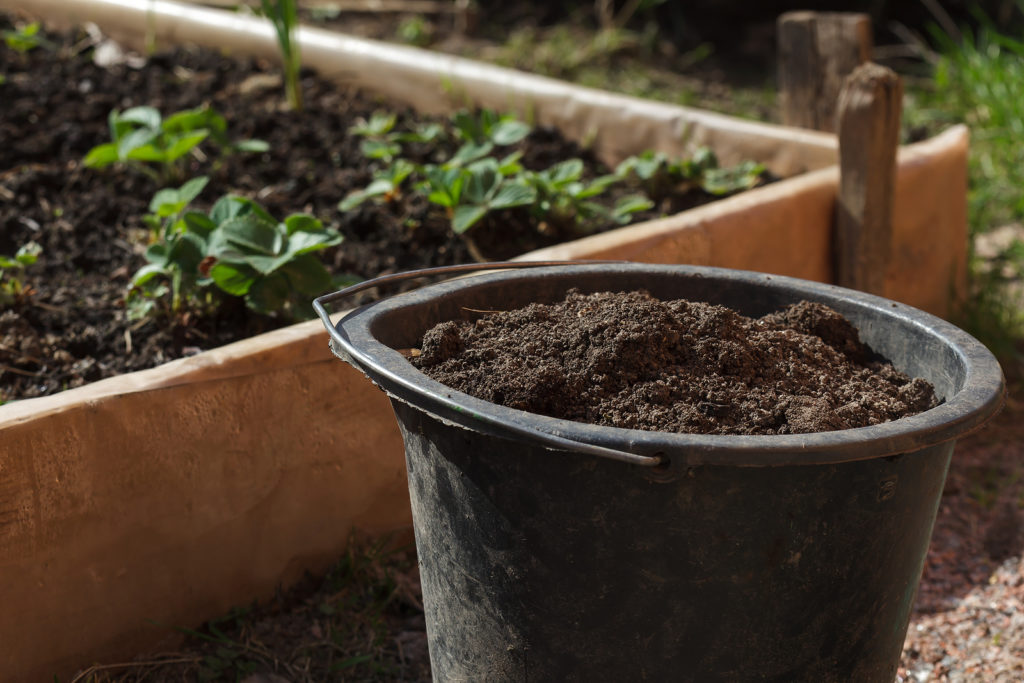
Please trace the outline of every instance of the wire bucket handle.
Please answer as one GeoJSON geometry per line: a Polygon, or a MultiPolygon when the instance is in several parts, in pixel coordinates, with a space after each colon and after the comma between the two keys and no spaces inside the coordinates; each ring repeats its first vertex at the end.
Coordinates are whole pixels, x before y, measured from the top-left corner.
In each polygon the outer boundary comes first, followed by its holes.
{"type": "MultiPolygon", "coordinates": [[[[593,260],[589,261],[514,261],[452,265],[414,270],[379,276],[316,298],[312,305],[330,335],[334,352],[341,357],[357,358],[362,356],[348,338],[339,331],[337,326],[331,321],[327,306],[346,299],[357,293],[379,286],[419,278],[440,275],[450,275],[493,270],[520,269],[556,266],[573,266],[620,263],[625,261],[593,260]]],[[[654,467],[666,461],[664,457],[637,454],[570,439],[537,429],[504,422],[497,424],[497,419],[475,413],[474,418],[483,422],[492,422],[504,432],[511,432],[521,437],[554,449],[573,451],[647,467],[654,467]]],[[[462,410],[453,400],[435,396],[457,410],[462,410]]]]}

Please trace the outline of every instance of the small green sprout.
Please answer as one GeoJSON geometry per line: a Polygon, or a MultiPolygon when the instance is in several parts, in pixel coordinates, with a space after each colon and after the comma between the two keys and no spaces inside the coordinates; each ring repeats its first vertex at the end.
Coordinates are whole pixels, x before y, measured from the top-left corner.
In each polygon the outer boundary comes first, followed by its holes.
{"type": "Polygon", "coordinates": [[[226,135],[227,123],[223,116],[207,106],[177,112],[164,119],[156,108],[149,106],[137,106],[124,111],[112,110],[107,118],[112,141],[92,148],[83,160],[84,166],[100,169],[119,162],[137,169],[162,184],[184,175],[184,160],[209,138],[226,152],[266,152],[270,147],[263,141],[254,139],[231,142],[226,135]]]}
{"type": "Polygon", "coordinates": [[[14,30],[5,30],[0,33],[6,46],[18,53],[23,55],[39,47],[44,47],[48,49],[55,49],[54,44],[44,38],[40,33],[40,22],[32,22],[14,30]]]}
{"type": "Polygon", "coordinates": [[[530,126],[510,114],[500,115],[492,110],[484,109],[475,114],[467,111],[456,112],[451,119],[457,136],[464,143],[449,161],[449,165],[467,165],[490,154],[496,146],[508,146],[523,140],[530,133],[530,126]]]}
{"type": "Polygon", "coordinates": [[[4,308],[19,302],[31,292],[15,274],[36,263],[42,250],[39,244],[30,241],[20,247],[14,257],[0,256],[0,308],[4,308]]]}
{"type": "Polygon", "coordinates": [[[303,110],[303,101],[300,78],[301,60],[300,46],[296,36],[298,24],[297,0],[261,0],[262,10],[271,22],[275,31],[283,65],[287,100],[291,108],[296,111],[303,110]]]}
{"type": "Polygon", "coordinates": [[[748,161],[732,167],[721,168],[715,155],[708,147],[701,147],[688,159],[670,159],[663,154],[650,152],[627,158],[618,165],[614,175],[621,180],[638,183],[649,197],[659,201],[686,184],[694,185],[710,195],[721,196],[752,188],[761,183],[764,170],[763,165],[748,161]]]}
{"type": "Polygon", "coordinates": [[[403,159],[397,159],[394,164],[374,174],[374,179],[365,189],[356,191],[351,193],[339,203],[338,208],[342,211],[352,210],[364,202],[371,199],[388,202],[394,199],[400,195],[402,183],[415,171],[415,165],[403,159]]]}

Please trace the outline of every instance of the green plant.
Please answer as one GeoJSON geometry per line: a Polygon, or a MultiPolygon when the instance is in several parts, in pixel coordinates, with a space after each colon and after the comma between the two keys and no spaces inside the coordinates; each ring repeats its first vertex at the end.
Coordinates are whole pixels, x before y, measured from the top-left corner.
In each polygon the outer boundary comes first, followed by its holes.
{"type": "Polygon", "coordinates": [[[287,101],[292,109],[298,111],[303,108],[303,102],[300,79],[301,59],[300,46],[296,36],[296,30],[298,26],[297,0],[261,0],[262,10],[274,26],[283,66],[287,101]]]}
{"type": "Polygon", "coordinates": [[[519,142],[529,134],[530,126],[509,114],[501,115],[491,110],[484,109],[474,113],[466,110],[454,113],[451,120],[456,136],[463,144],[447,163],[452,166],[465,165],[489,155],[497,146],[508,146],[519,142]]]}
{"type": "Polygon", "coordinates": [[[124,111],[112,110],[107,118],[112,141],[92,148],[83,160],[84,166],[100,169],[119,162],[127,164],[163,184],[185,176],[184,162],[206,139],[213,140],[223,152],[264,152],[270,148],[264,141],[252,139],[232,142],[226,137],[227,123],[223,116],[207,106],[177,112],[164,119],[157,108],[149,106],[137,106],[124,111]]]}
{"type": "Polygon", "coordinates": [[[518,166],[517,162],[506,160],[503,164],[492,158],[483,158],[466,167],[456,166],[433,166],[425,169],[426,179],[424,186],[428,193],[428,200],[447,209],[451,218],[453,231],[457,234],[463,234],[484,217],[488,212],[532,204],[536,198],[536,191],[520,178],[509,175],[507,171],[518,166]]]}
{"type": "Polygon", "coordinates": [[[615,174],[617,178],[639,184],[647,195],[659,201],[686,185],[694,185],[709,194],[720,196],[748,189],[760,184],[765,170],[764,165],[749,161],[730,167],[720,168],[716,155],[708,148],[702,146],[688,159],[670,159],[663,154],[649,151],[623,160],[616,168],[615,174]]]}
{"type": "MultiPolygon", "coordinates": [[[[911,80],[904,117],[910,129],[931,130],[962,121],[971,127],[971,142],[968,163],[968,219],[972,250],[975,238],[998,227],[1024,221],[1024,153],[1019,142],[1024,130],[1024,42],[1005,34],[978,6],[973,7],[973,25],[957,27],[947,15],[937,14],[938,24],[930,27],[931,45],[918,45],[931,67],[930,79],[911,80]]],[[[971,259],[970,298],[959,312],[958,322],[992,349],[1003,363],[1009,375],[1020,375],[1024,367],[1021,351],[1024,334],[1024,317],[1019,290],[1020,274],[1024,273],[1024,250],[1012,243],[992,260],[971,259]]],[[[1023,5],[1018,4],[1014,21],[1020,21],[1023,5]]]]}
{"type": "Polygon", "coordinates": [[[597,227],[596,223],[611,221],[620,224],[628,223],[632,214],[652,207],[654,203],[644,197],[633,195],[621,198],[611,210],[593,200],[606,192],[617,179],[614,175],[601,176],[588,182],[583,179],[583,162],[578,159],[571,159],[559,163],[543,171],[526,174],[526,182],[536,190],[536,201],[533,209],[538,219],[555,225],[564,231],[565,225],[578,232],[588,232],[597,227]]]}
{"type": "Polygon", "coordinates": [[[441,138],[444,132],[442,126],[436,123],[419,124],[413,131],[395,131],[397,120],[396,114],[385,112],[376,112],[367,120],[362,120],[349,128],[349,133],[363,138],[360,144],[361,152],[368,158],[390,163],[403,153],[403,143],[428,143],[435,142],[441,138]]]}
{"type": "Polygon", "coordinates": [[[360,204],[369,199],[389,201],[399,196],[403,182],[415,171],[415,165],[403,159],[397,159],[393,164],[375,172],[373,181],[362,190],[353,192],[339,203],[339,210],[344,211],[352,210],[360,204]]]}
{"type": "Polygon", "coordinates": [[[14,257],[0,256],[0,309],[17,303],[31,292],[16,275],[27,267],[35,264],[42,250],[37,243],[30,241],[20,247],[14,257]]]}
{"type": "Polygon", "coordinates": [[[130,316],[136,318],[154,314],[162,304],[174,314],[186,308],[215,306],[222,296],[242,298],[247,307],[259,313],[297,319],[310,318],[309,300],[337,284],[314,253],[343,241],[337,231],[323,226],[321,221],[307,214],[293,214],[279,222],[253,200],[230,195],[221,197],[208,214],[186,210],[188,204],[202,189],[206,179],[194,179],[179,188],[159,191],[151,202],[149,222],[151,226],[163,219],[158,238],[146,251],[147,264],[135,272],[126,301],[130,316]],[[164,302],[170,294],[169,306],[164,302]]]}
{"type": "Polygon", "coordinates": [[[44,47],[48,49],[53,49],[54,45],[40,34],[40,24],[37,22],[32,22],[13,30],[4,30],[0,33],[7,47],[21,54],[25,54],[30,51],[39,47],[44,47]]]}

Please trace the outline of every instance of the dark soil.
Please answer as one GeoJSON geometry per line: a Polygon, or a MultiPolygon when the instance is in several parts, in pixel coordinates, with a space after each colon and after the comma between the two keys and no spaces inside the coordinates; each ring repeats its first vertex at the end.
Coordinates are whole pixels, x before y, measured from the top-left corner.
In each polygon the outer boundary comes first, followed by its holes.
{"type": "MultiPolygon", "coordinates": [[[[23,287],[14,304],[0,311],[0,401],[45,395],[110,376],[149,367],[287,324],[290,320],[256,315],[238,303],[222,305],[214,315],[190,315],[133,323],[126,318],[123,299],[132,274],[141,266],[149,235],[141,219],[160,184],[131,168],[88,169],[80,161],[93,146],[109,141],[107,117],[111,109],[152,104],[164,114],[208,104],[227,118],[230,139],[259,138],[271,145],[268,153],[220,155],[212,144],[202,147],[208,159],[192,158],[184,178],[209,174],[210,183],[193,206],[206,210],[224,193],[254,197],[278,218],[297,211],[310,212],[343,234],[346,242],[324,254],[331,273],[367,278],[388,272],[473,261],[466,242],[452,234],[445,210],[408,195],[381,207],[368,202],[352,212],[339,213],[336,202],[368,183],[375,167],[359,150],[360,139],[346,133],[351,124],[393,106],[305,73],[303,80],[305,111],[286,111],[276,68],[263,60],[233,60],[213,51],[183,49],[152,55],[140,69],[124,64],[101,68],[92,59],[98,38],[79,33],[46,36],[56,46],[19,53],[0,44],[3,108],[0,118],[0,254],[11,256],[30,239],[43,247],[39,262],[17,275],[23,287]]],[[[503,213],[499,240],[486,240],[476,228],[478,244],[489,258],[504,258],[579,235],[543,233],[513,210],[503,213]]],[[[585,160],[589,177],[609,172],[591,154],[553,130],[540,128],[518,145],[526,167],[537,169],[574,156],[585,160]]],[[[693,192],[658,209],[673,212],[712,198],[693,192]]],[[[426,161],[434,151],[422,148],[405,153],[415,161],[426,161]]],[[[399,126],[414,119],[412,111],[400,110],[399,126]]],[[[0,14],[0,29],[10,25],[0,14]]],[[[637,215],[640,220],[661,213],[637,215]]]]}
{"type": "Polygon", "coordinates": [[[583,294],[573,291],[559,304],[534,304],[519,310],[489,314],[475,321],[443,322],[425,333],[420,354],[411,361],[431,377],[455,389],[507,407],[575,421],[626,428],[701,434],[784,434],[839,430],[876,424],[921,412],[938,404],[931,385],[922,379],[910,379],[861,343],[856,330],[844,317],[822,304],[803,302],[755,320],[724,307],[683,300],[661,301],[644,292],[583,294]]]}

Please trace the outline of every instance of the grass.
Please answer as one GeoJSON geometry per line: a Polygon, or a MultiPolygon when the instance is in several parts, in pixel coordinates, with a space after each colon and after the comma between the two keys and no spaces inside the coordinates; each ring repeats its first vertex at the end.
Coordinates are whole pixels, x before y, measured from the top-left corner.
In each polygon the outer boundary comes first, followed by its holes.
{"type": "MultiPolygon", "coordinates": [[[[905,116],[909,123],[932,129],[961,121],[971,128],[971,150],[969,160],[969,231],[972,238],[1001,226],[1024,221],[1024,43],[1004,34],[985,14],[976,8],[974,25],[957,28],[945,17],[931,30],[932,46],[925,51],[933,67],[931,78],[911,89],[905,116]]],[[[958,322],[988,345],[1000,357],[1011,379],[1020,379],[1022,372],[1021,341],[1024,337],[1024,305],[1018,284],[1024,271],[1024,244],[1016,240],[989,262],[983,263],[972,254],[971,299],[961,312],[958,322]]]]}
{"type": "Polygon", "coordinates": [[[316,683],[346,680],[371,681],[415,680],[427,678],[426,641],[423,631],[415,555],[410,548],[393,549],[388,540],[350,543],[346,554],[320,579],[309,578],[297,587],[265,603],[240,606],[198,628],[167,627],[169,634],[175,631],[185,637],[178,651],[142,656],[133,661],[97,664],[79,673],[70,683],[130,683],[176,681],[241,681],[252,675],[259,680],[285,680],[295,683],[316,683]],[[394,634],[406,644],[403,650],[394,634]]]}

